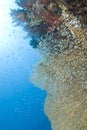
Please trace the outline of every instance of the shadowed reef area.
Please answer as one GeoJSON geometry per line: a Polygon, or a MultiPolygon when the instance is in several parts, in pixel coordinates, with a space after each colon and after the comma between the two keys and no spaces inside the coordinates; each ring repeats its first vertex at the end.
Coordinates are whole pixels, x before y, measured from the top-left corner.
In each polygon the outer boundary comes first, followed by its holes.
{"type": "Polygon", "coordinates": [[[22,7],[22,10],[13,10],[11,15],[18,20],[24,22],[23,27],[27,27],[27,31],[29,31],[29,34],[34,40],[31,45],[37,49],[40,53],[42,58],[41,59],[35,66],[31,75],[30,80],[31,81],[38,87],[42,89],[47,91],[47,95],[44,107],[45,112],[51,122],[52,126],[52,130],[87,130],[87,0],[74,0],[76,1],[70,0],[35,0],[37,1],[31,0],[24,0],[20,0],[20,2],[17,0],[16,1],[17,4],[22,7]]]}

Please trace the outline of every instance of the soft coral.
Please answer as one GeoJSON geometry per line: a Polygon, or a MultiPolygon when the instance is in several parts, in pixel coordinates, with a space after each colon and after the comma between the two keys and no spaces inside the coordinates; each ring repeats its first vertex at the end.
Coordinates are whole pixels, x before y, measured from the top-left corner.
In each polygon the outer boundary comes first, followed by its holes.
{"type": "Polygon", "coordinates": [[[45,10],[42,8],[41,7],[40,12],[41,17],[44,21],[45,22],[48,24],[49,28],[48,27],[49,31],[50,32],[51,32],[55,30],[56,28],[58,31],[61,23],[61,19],[59,15],[55,13],[49,13],[45,10]]]}

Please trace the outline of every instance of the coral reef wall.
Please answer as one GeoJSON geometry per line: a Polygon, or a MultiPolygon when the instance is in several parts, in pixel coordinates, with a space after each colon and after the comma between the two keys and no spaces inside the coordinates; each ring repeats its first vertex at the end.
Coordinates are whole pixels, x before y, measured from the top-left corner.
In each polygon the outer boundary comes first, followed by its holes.
{"type": "Polygon", "coordinates": [[[64,22],[61,26],[61,30],[58,32],[53,33],[46,35],[46,37],[41,39],[38,47],[40,52],[41,52],[43,59],[36,67],[31,77],[31,81],[38,87],[47,91],[47,97],[45,103],[45,112],[48,116],[52,124],[52,130],[87,130],[87,34],[86,27],[84,30],[81,26],[81,22],[78,21],[75,16],[74,16],[68,12],[65,6],[66,5],[61,4],[62,8],[64,8],[62,15],[64,22]]]}
{"type": "Polygon", "coordinates": [[[63,53],[59,54],[60,55],[51,59],[47,58],[49,59],[43,61],[37,65],[37,70],[35,70],[31,77],[32,82],[34,82],[36,86],[41,87],[39,88],[47,90],[47,96],[45,104],[45,111],[49,118],[52,124],[52,129],[55,130],[86,130],[87,128],[87,45],[85,49],[81,44],[81,48],[77,46],[73,51],[67,51],[63,53]]]}
{"type": "Polygon", "coordinates": [[[70,0],[32,0],[16,0],[17,4],[23,8],[22,10],[12,11],[12,15],[15,16],[22,21],[33,35],[33,38],[30,44],[40,52],[42,59],[35,67],[33,70],[30,80],[31,81],[38,87],[42,89],[47,91],[47,95],[44,107],[45,112],[49,118],[51,122],[52,126],[52,130],[87,130],[87,14],[87,0],[74,0],[76,1],[70,0]]]}

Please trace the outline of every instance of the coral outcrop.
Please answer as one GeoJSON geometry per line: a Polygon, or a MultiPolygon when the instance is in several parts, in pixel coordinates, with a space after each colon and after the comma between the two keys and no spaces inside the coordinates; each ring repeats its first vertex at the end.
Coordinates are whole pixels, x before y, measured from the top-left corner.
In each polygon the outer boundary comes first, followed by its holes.
{"type": "Polygon", "coordinates": [[[40,87],[41,89],[46,90],[48,95],[46,99],[45,106],[45,111],[49,118],[52,124],[52,129],[55,130],[86,130],[87,128],[87,65],[87,49],[85,48],[81,45],[81,47],[76,46],[76,48],[72,51],[65,51],[65,53],[62,53],[58,55],[58,56],[51,59],[48,58],[43,61],[37,65],[36,69],[32,75],[31,78],[32,82],[34,82],[36,86],[40,87]]]}

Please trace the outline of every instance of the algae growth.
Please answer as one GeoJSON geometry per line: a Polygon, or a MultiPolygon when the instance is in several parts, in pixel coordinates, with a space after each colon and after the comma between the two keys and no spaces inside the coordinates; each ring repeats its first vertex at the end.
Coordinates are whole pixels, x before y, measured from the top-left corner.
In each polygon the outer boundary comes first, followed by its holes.
{"type": "Polygon", "coordinates": [[[42,89],[47,91],[47,95],[44,107],[45,112],[49,118],[51,122],[53,130],[87,130],[87,14],[87,0],[75,0],[73,3],[73,0],[20,0],[16,0],[17,4],[22,7],[22,17],[20,14],[20,10],[13,10],[12,12],[12,16],[18,20],[24,22],[24,29],[25,27],[31,36],[32,33],[34,40],[38,41],[31,44],[36,44],[35,47],[41,54],[42,59],[35,67],[32,73],[30,80],[38,87],[42,89]]]}

